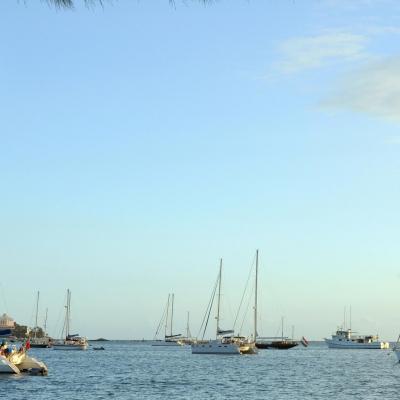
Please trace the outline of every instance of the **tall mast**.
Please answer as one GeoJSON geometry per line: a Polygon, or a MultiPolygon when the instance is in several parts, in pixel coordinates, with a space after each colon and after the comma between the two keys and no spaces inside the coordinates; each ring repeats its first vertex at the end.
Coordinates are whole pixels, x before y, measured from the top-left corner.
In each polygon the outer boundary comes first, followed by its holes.
{"type": "Polygon", "coordinates": [[[47,326],[47,322],[48,312],[48,308],[46,308],[45,318],[44,323],[44,333],[46,336],[47,326]]]}
{"type": "Polygon", "coordinates": [[[282,315],[281,320],[281,337],[283,341],[284,329],[284,318],[282,315]]]}
{"type": "Polygon", "coordinates": [[[168,294],[167,307],[166,317],[165,322],[165,333],[164,335],[166,338],[167,334],[168,322],[169,310],[170,294],[168,294]]]}
{"type": "Polygon", "coordinates": [[[187,313],[187,320],[186,333],[186,337],[188,340],[189,336],[189,310],[187,313]]]}
{"type": "Polygon", "coordinates": [[[216,320],[217,318],[217,323],[216,338],[218,337],[219,331],[220,310],[220,303],[221,287],[222,269],[222,257],[220,260],[219,276],[218,283],[218,296],[217,311],[217,315],[216,320]]]}
{"type": "Polygon", "coordinates": [[[66,316],[66,335],[67,339],[70,334],[70,298],[71,294],[69,289],[67,289],[67,299],[66,316]]]}
{"type": "Polygon", "coordinates": [[[35,339],[37,337],[38,321],[38,314],[39,298],[39,290],[37,293],[36,310],[35,324],[34,335],[35,339]]]}
{"type": "Polygon", "coordinates": [[[258,248],[256,251],[256,261],[255,280],[255,297],[254,302],[255,300],[254,307],[254,341],[256,341],[257,335],[257,310],[258,292],[257,293],[258,285],[258,248]]]}
{"type": "Polygon", "coordinates": [[[173,332],[172,334],[173,330],[173,321],[174,305],[174,293],[172,293],[171,311],[171,315],[170,328],[170,334],[172,338],[173,332]]]}
{"type": "Polygon", "coordinates": [[[350,324],[349,328],[351,331],[352,327],[352,309],[350,304],[349,315],[349,326],[350,324]]]}

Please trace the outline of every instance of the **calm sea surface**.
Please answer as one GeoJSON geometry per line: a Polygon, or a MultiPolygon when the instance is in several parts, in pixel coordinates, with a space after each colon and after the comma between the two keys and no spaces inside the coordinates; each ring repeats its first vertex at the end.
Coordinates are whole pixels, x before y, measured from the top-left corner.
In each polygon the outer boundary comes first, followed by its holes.
{"type": "Polygon", "coordinates": [[[258,356],[238,356],[192,355],[189,347],[175,348],[161,348],[133,342],[101,342],[106,351],[94,351],[91,346],[87,352],[66,352],[49,349],[32,349],[30,353],[48,364],[49,373],[47,377],[23,375],[19,376],[0,375],[0,399],[24,400],[71,399],[187,399],[325,399],[379,399],[383,400],[398,399],[400,395],[400,366],[390,350],[329,350],[322,344],[314,344],[306,349],[299,347],[288,351],[262,350],[258,356]]]}

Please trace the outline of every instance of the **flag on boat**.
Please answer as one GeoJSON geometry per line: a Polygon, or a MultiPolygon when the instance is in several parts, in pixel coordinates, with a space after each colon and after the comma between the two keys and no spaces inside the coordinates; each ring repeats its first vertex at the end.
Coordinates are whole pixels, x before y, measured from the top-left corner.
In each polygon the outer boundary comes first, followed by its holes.
{"type": "Polygon", "coordinates": [[[305,337],[303,336],[301,340],[301,344],[305,347],[308,347],[309,343],[305,337]]]}

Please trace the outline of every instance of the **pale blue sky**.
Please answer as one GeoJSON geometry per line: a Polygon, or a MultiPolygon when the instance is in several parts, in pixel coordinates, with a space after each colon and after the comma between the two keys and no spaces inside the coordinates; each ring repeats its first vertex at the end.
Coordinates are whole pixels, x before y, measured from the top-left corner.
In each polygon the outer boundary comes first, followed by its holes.
{"type": "Polygon", "coordinates": [[[222,1],[206,7],[190,1],[171,7],[167,0],[139,1],[119,0],[91,10],[80,6],[74,11],[57,11],[40,1],[1,1],[0,106],[0,235],[1,289],[5,298],[0,307],[22,323],[31,322],[36,289],[41,291],[43,307],[49,307],[49,334],[58,335],[66,287],[72,290],[73,329],[90,337],[137,338],[153,336],[169,292],[175,292],[177,330],[184,329],[187,309],[191,311],[192,331],[197,332],[217,271],[219,258],[224,257],[224,327],[230,326],[256,247],[260,249],[261,265],[260,278],[262,335],[275,334],[282,314],[299,335],[317,340],[330,334],[342,320],[343,307],[352,303],[354,328],[394,339],[400,329],[399,307],[400,161],[400,4],[392,0],[222,1]]]}

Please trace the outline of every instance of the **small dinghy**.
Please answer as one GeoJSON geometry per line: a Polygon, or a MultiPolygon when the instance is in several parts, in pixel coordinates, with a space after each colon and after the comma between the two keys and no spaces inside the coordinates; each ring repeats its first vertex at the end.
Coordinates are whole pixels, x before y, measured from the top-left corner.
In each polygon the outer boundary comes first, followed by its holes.
{"type": "Polygon", "coordinates": [[[94,347],[93,350],[104,350],[106,349],[102,346],[98,347],[94,347]]]}

